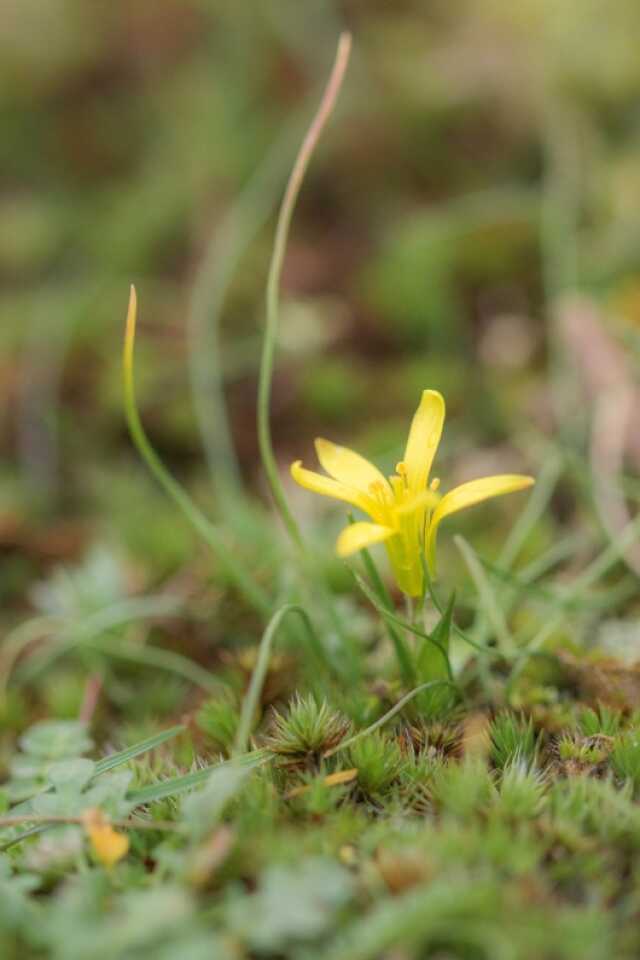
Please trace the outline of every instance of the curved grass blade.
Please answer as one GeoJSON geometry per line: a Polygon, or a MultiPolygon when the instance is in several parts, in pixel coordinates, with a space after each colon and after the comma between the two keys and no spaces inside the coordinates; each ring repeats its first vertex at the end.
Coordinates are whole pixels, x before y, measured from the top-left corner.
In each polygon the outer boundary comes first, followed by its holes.
{"type": "Polygon", "coordinates": [[[268,615],[270,605],[269,598],[244,565],[229,549],[219,530],[204,514],[166,467],[152,445],[143,427],[137,406],[133,368],[133,359],[137,310],[137,299],[135,289],[132,284],[127,316],[123,360],[125,414],[132,439],[139,453],[160,485],[212,551],[220,567],[234,584],[250,606],[262,616],[268,615]]]}
{"type": "Polygon", "coordinates": [[[96,762],[92,780],[118,766],[154,749],[185,731],[186,727],[182,724],[168,728],[125,749],[110,755],[96,762]]]}
{"type": "Polygon", "coordinates": [[[260,644],[258,658],[251,679],[248,691],[244,699],[234,746],[234,754],[243,754],[246,750],[252,723],[263,687],[267,671],[273,643],[277,632],[286,614],[294,613],[300,616],[307,630],[313,652],[323,665],[327,666],[324,651],[316,636],[314,629],[308,616],[303,608],[294,604],[286,604],[274,613],[263,634],[260,644]]]}
{"type": "Polygon", "coordinates": [[[266,321],[259,375],[257,415],[257,426],[261,458],[274,502],[290,538],[298,548],[303,549],[303,542],[298,525],[288,506],[273,449],[269,414],[275,352],[278,330],[280,281],[290,225],[297,198],[309,163],[322,131],[332,112],[342,83],[350,54],[351,36],[344,32],[340,37],[333,67],[322,99],[301,146],[289,178],[279,213],[267,283],[266,300],[266,321]]]}
{"type": "Polygon", "coordinates": [[[153,667],[170,672],[187,680],[191,683],[210,694],[218,693],[227,686],[194,661],[174,651],[148,645],[142,645],[119,639],[115,642],[98,639],[89,641],[86,645],[111,657],[118,658],[147,667],[153,667]]]}
{"type": "Polygon", "coordinates": [[[459,687],[454,682],[442,679],[424,683],[415,688],[403,697],[386,713],[380,718],[364,730],[360,731],[330,750],[325,753],[323,757],[328,758],[343,749],[350,746],[357,740],[374,732],[391,719],[403,709],[405,705],[422,692],[441,686],[446,686],[450,688],[460,695],[459,687]]]}

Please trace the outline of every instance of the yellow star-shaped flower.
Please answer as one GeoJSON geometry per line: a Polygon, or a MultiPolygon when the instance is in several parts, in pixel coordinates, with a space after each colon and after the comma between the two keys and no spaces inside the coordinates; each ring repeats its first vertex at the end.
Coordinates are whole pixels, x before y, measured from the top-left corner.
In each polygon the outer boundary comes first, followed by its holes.
{"type": "Polygon", "coordinates": [[[437,492],[439,480],[428,481],[432,465],[439,444],[445,417],[444,399],[437,391],[425,390],[411,425],[404,458],[396,467],[396,473],[388,479],[366,459],[349,449],[319,438],[315,442],[319,462],[329,477],[304,468],[300,460],[292,464],[291,473],[297,483],[314,492],[344,501],[366,513],[372,520],[353,523],[341,532],[336,547],[339,556],[345,557],[376,543],[385,542],[396,581],[400,589],[409,596],[422,596],[424,589],[422,556],[425,551],[429,572],[435,576],[435,551],[438,526],[445,517],[489,498],[530,487],[534,481],[531,477],[511,474],[488,477],[462,484],[440,497],[437,492]]]}

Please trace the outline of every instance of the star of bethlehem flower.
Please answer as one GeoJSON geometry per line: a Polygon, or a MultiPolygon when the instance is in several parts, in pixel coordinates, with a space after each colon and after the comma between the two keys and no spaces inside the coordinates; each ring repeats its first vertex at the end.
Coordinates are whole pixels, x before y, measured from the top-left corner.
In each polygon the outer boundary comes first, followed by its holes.
{"type": "Polygon", "coordinates": [[[425,389],[412,422],[403,460],[396,465],[396,473],[387,479],[372,463],[355,452],[320,438],[315,441],[317,456],[327,476],[305,469],[299,460],[291,465],[292,478],[301,486],[314,492],[344,501],[366,513],[371,520],[354,522],[341,532],[336,545],[337,555],[344,557],[377,543],[384,542],[398,586],[407,596],[422,596],[424,591],[424,555],[430,575],[435,576],[435,552],[438,527],[445,517],[490,498],[527,488],[535,482],[531,477],[511,474],[486,477],[462,484],[442,496],[438,495],[439,479],[429,480],[431,468],[439,444],[445,417],[445,404],[440,392],[425,389]]]}

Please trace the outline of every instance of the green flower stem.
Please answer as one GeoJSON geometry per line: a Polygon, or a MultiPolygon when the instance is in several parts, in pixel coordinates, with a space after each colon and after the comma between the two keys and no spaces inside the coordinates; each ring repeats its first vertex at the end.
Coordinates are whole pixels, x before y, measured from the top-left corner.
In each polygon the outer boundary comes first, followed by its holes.
{"type": "MultiPolygon", "coordinates": [[[[440,651],[444,661],[449,679],[453,678],[452,670],[448,654],[442,645],[430,634],[420,629],[414,624],[408,622],[399,617],[391,610],[386,609],[377,600],[375,596],[361,577],[355,574],[356,580],[361,590],[380,614],[385,621],[395,624],[419,638],[430,643],[440,651]]],[[[415,677],[413,664],[409,661],[412,674],[415,677]]]]}
{"type": "Polygon", "coordinates": [[[282,268],[292,216],[305,173],[322,131],[333,109],[345,73],[351,46],[350,34],[341,34],[332,71],[316,114],[306,134],[295,162],[286,188],[279,214],[266,290],[266,322],[259,376],[257,418],[258,435],[261,458],[275,504],[290,538],[299,549],[303,549],[303,542],[299,528],[288,506],[273,449],[269,416],[275,351],[278,331],[279,296],[282,268]]]}
{"type": "Polygon", "coordinates": [[[401,632],[395,629],[394,624],[395,618],[389,617],[385,614],[393,614],[393,602],[387,589],[368,550],[364,549],[361,552],[363,557],[364,565],[373,589],[372,592],[377,596],[381,609],[375,604],[376,608],[381,612],[398,661],[401,676],[404,683],[409,684],[415,682],[415,671],[412,659],[401,632]]]}
{"type": "Polygon", "coordinates": [[[415,620],[415,610],[413,598],[408,595],[404,595],[405,605],[405,618],[409,624],[413,624],[415,620]]]}

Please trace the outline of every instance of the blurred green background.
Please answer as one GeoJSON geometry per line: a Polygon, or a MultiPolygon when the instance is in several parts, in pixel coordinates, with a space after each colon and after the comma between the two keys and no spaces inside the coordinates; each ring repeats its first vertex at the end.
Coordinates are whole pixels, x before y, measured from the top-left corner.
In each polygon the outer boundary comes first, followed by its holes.
{"type": "MultiPolygon", "coordinates": [[[[0,409],[0,548],[3,558],[2,598],[11,614],[25,605],[25,588],[53,564],[75,562],[94,543],[108,543],[131,559],[142,584],[177,572],[194,551],[191,535],[147,475],[127,436],[121,404],[120,357],[128,284],[135,281],[141,307],[136,371],[143,418],[159,451],[212,515],[238,474],[257,495],[264,495],[255,431],[255,402],[265,284],[276,210],[295,152],[327,76],[340,30],[351,29],[355,48],[339,106],[311,166],[296,213],[285,267],[281,333],[273,400],[273,434],[283,470],[298,456],[313,466],[312,437],[328,434],[392,466],[423,387],[437,388],[446,395],[449,419],[438,467],[445,488],[470,476],[515,470],[538,473],[557,445],[585,457],[605,344],[619,364],[612,375],[635,382],[640,330],[640,63],[640,7],[635,0],[460,0],[238,2],[234,0],[4,0],[0,38],[0,337],[3,404],[0,409]],[[222,371],[239,473],[230,458],[215,371],[222,371]],[[563,296],[581,294],[576,322],[558,323],[563,296]]],[[[558,525],[580,520],[575,491],[567,487],[541,525],[540,540],[551,543],[558,525]]],[[[502,531],[519,506],[504,502],[468,522],[482,545],[495,535],[486,518],[500,518],[502,531]]],[[[297,515],[327,508],[292,490],[297,515]]]]}

